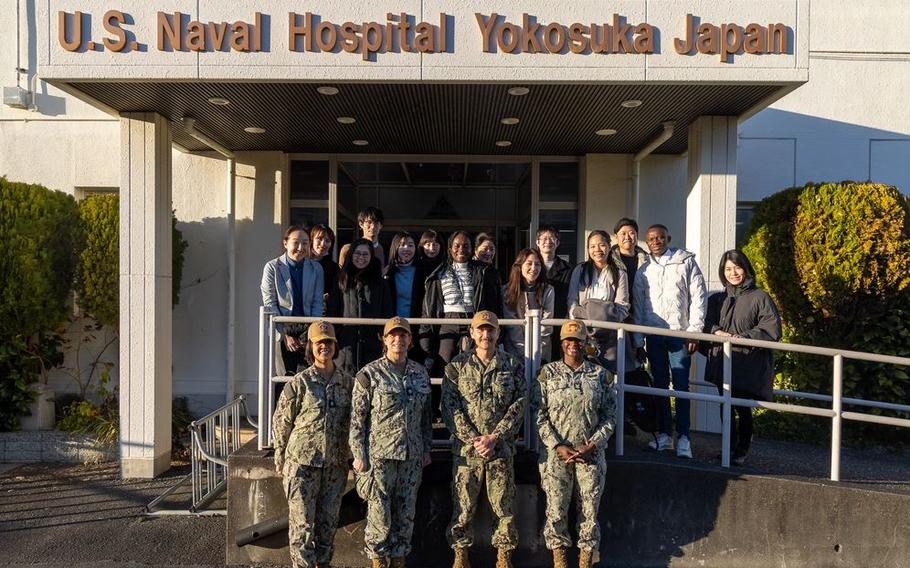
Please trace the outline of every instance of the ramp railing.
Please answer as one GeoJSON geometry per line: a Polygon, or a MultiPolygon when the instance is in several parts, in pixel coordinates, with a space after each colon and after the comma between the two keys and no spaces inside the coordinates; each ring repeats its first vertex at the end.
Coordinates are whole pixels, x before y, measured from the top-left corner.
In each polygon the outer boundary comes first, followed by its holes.
{"type": "MultiPolygon", "coordinates": [[[[853,360],[910,367],[910,358],[804,345],[719,336],[620,323],[584,320],[590,329],[614,329],[617,333],[617,361],[616,384],[618,393],[615,439],[617,456],[624,454],[624,401],[626,392],[662,397],[711,402],[721,405],[722,421],[722,467],[730,467],[731,410],[734,405],[828,418],[832,421],[830,479],[840,481],[840,470],[843,420],[848,420],[910,428],[910,419],[843,410],[844,405],[867,407],[910,414],[910,405],[843,397],[843,360],[853,360]],[[626,336],[630,333],[664,336],[703,342],[718,343],[723,345],[723,384],[719,395],[625,384],[625,364],[626,336]],[[732,360],[733,346],[753,347],[785,352],[802,353],[832,358],[832,394],[774,389],[774,395],[832,403],[830,408],[790,403],[772,402],[732,397],[732,360]]],[[[323,319],[332,323],[380,326],[385,323],[385,319],[325,318],[277,316],[260,307],[260,341],[259,416],[271,417],[275,404],[272,383],[288,381],[290,377],[275,376],[275,323],[310,323],[323,319]]],[[[553,336],[558,337],[558,329],[567,319],[541,319],[539,310],[528,310],[525,319],[501,319],[500,326],[523,326],[525,330],[525,373],[529,390],[533,385],[541,366],[541,331],[544,326],[554,326],[553,336]]],[[[525,416],[523,443],[531,450],[537,450],[538,442],[530,407],[525,416]]],[[[414,318],[408,321],[413,325],[469,325],[470,320],[414,318]]],[[[259,449],[271,446],[271,419],[259,429],[259,449]]],[[[690,385],[710,385],[702,381],[690,381],[690,385]]],[[[439,445],[447,445],[450,441],[442,440],[439,445]]],[[[432,384],[440,384],[438,377],[432,384]]]]}

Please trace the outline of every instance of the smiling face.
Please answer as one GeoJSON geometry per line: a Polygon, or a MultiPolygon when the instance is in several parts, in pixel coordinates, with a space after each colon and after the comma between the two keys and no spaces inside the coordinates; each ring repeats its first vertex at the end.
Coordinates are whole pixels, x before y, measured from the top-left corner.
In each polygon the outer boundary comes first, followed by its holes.
{"type": "Polygon", "coordinates": [[[411,334],[401,329],[394,329],[382,338],[387,354],[398,357],[405,356],[411,344],[411,334]]]}
{"type": "Polygon", "coordinates": [[[435,258],[439,253],[441,248],[438,242],[432,240],[424,243],[423,248],[424,254],[429,258],[435,258]]]}
{"type": "Polygon", "coordinates": [[[351,253],[351,259],[355,268],[362,270],[368,266],[372,258],[372,254],[369,246],[365,244],[360,244],[351,253]]]}
{"type": "Polygon", "coordinates": [[[309,237],[305,231],[301,230],[297,230],[288,235],[283,242],[284,247],[287,254],[290,259],[296,262],[300,262],[309,256],[310,252],[310,242],[309,237]]]}
{"type": "Polygon", "coordinates": [[[399,263],[405,265],[409,264],[414,258],[416,251],[416,247],[413,238],[407,237],[400,241],[397,252],[398,260],[399,263]]]}
{"type": "Polygon", "coordinates": [[[316,362],[323,366],[328,365],[332,360],[335,354],[336,346],[335,341],[328,339],[324,339],[313,344],[313,357],[316,362]]]}
{"type": "Polygon", "coordinates": [[[472,250],[472,246],[469,239],[466,235],[460,234],[454,238],[450,252],[451,257],[454,262],[463,263],[469,261],[472,250]]]}
{"type": "Polygon", "coordinates": [[[472,339],[478,348],[488,351],[495,349],[499,333],[499,330],[489,325],[483,325],[470,328],[470,334],[472,339]]]}
{"type": "Polygon", "coordinates": [[[615,237],[621,253],[627,256],[634,256],[638,240],[637,230],[630,225],[623,225],[616,234],[615,237]]]}
{"type": "Polygon", "coordinates": [[[578,359],[582,357],[582,342],[575,338],[566,338],[561,341],[561,347],[564,354],[567,358],[574,359],[578,359]]]}
{"type": "Polygon", "coordinates": [[[587,244],[588,257],[593,261],[596,266],[601,267],[605,265],[606,263],[610,245],[607,239],[605,239],[602,235],[594,233],[589,238],[587,244]]]}
{"type": "Polygon", "coordinates": [[[487,264],[492,264],[495,256],[495,245],[492,241],[488,240],[480,244],[476,250],[476,259],[487,264]]]}
{"type": "Polygon", "coordinates": [[[521,265],[521,274],[524,281],[528,284],[532,284],[536,282],[541,272],[541,264],[536,254],[528,254],[521,265]]]}
{"type": "Polygon", "coordinates": [[[326,232],[321,232],[312,240],[312,253],[315,258],[320,259],[331,252],[333,245],[333,243],[326,232]]]}
{"type": "Polygon", "coordinates": [[[724,276],[728,283],[733,286],[737,286],[741,285],[745,277],[745,269],[737,265],[732,260],[726,260],[724,267],[724,276]]]}
{"type": "Polygon", "coordinates": [[[667,231],[660,227],[652,227],[647,231],[646,241],[650,252],[655,256],[662,256],[666,251],[670,242],[671,238],[667,231]]]}
{"type": "Polygon", "coordinates": [[[557,235],[549,231],[545,231],[537,238],[536,243],[538,248],[545,256],[549,256],[555,253],[559,245],[559,239],[557,235]]]}

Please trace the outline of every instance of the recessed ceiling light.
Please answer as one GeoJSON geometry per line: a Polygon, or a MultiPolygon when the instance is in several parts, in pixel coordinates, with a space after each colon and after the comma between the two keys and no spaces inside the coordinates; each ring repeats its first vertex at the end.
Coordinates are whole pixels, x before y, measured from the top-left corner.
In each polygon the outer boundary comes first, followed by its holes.
{"type": "Polygon", "coordinates": [[[523,96],[529,94],[529,89],[526,87],[513,87],[508,90],[508,94],[514,96],[523,96]]]}
{"type": "Polygon", "coordinates": [[[250,126],[252,127],[248,127],[244,128],[244,131],[251,134],[262,134],[266,132],[265,128],[250,126]]]}
{"type": "Polygon", "coordinates": [[[230,104],[230,101],[228,99],[221,97],[212,97],[208,99],[208,103],[218,106],[225,106],[230,104]]]}
{"type": "Polygon", "coordinates": [[[323,95],[329,96],[338,94],[339,90],[335,87],[331,86],[321,86],[317,88],[317,92],[323,95]]]}
{"type": "Polygon", "coordinates": [[[611,136],[616,134],[617,130],[610,128],[604,128],[606,129],[601,129],[595,132],[596,135],[603,136],[611,136]]]}
{"type": "Polygon", "coordinates": [[[342,116],[337,118],[337,122],[338,122],[342,124],[352,124],[356,122],[356,120],[354,117],[342,116]]]}
{"type": "Polygon", "coordinates": [[[621,106],[625,108],[634,108],[638,107],[642,105],[642,101],[637,99],[630,99],[621,102],[621,106]]]}
{"type": "Polygon", "coordinates": [[[358,139],[357,140],[353,140],[352,143],[357,146],[365,146],[369,144],[370,143],[366,140],[358,139]]]}
{"type": "Polygon", "coordinates": [[[514,117],[508,117],[506,118],[502,118],[500,122],[504,125],[514,125],[519,123],[520,121],[518,118],[514,117]]]}
{"type": "Polygon", "coordinates": [[[496,146],[501,147],[508,147],[512,145],[511,141],[505,140],[495,141],[496,146]]]}

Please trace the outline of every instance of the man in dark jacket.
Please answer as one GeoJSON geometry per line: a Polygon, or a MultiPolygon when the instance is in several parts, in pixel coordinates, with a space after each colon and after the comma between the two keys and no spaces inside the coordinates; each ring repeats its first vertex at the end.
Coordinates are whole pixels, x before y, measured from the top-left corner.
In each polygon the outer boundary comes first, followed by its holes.
{"type": "MultiPolygon", "coordinates": [[[[499,277],[494,267],[471,259],[472,248],[470,235],[464,231],[455,231],[448,240],[448,261],[440,266],[427,278],[423,306],[423,317],[470,320],[474,314],[483,310],[489,310],[501,317],[502,309],[501,286],[499,277]]],[[[467,344],[468,326],[446,325],[440,326],[420,325],[420,347],[428,356],[425,363],[431,372],[435,366],[439,372],[461,349],[461,343],[467,344]]]]}
{"type": "MultiPolygon", "coordinates": [[[[554,318],[568,318],[568,306],[567,301],[569,284],[573,268],[569,263],[557,256],[557,250],[560,243],[559,232],[554,226],[546,225],[539,228],[536,235],[536,244],[544,263],[544,275],[548,283],[553,286],[555,295],[554,300],[554,318]]],[[[554,341],[550,344],[552,353],[549,360],[556,361],[562,357],[558,342],[554,341]]]]}

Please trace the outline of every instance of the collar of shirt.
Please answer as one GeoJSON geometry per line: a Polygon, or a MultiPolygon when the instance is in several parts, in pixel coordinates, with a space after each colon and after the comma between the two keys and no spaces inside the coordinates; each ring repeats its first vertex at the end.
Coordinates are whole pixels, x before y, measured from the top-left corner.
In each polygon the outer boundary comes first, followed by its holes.
{"type": "Polygon", "coordinates": [[[304,263],[304,260],[299,261],[295,261],[285,254],[285,258],[289,267],[294,270],[298,270],[302,268],[304,263]]]}

